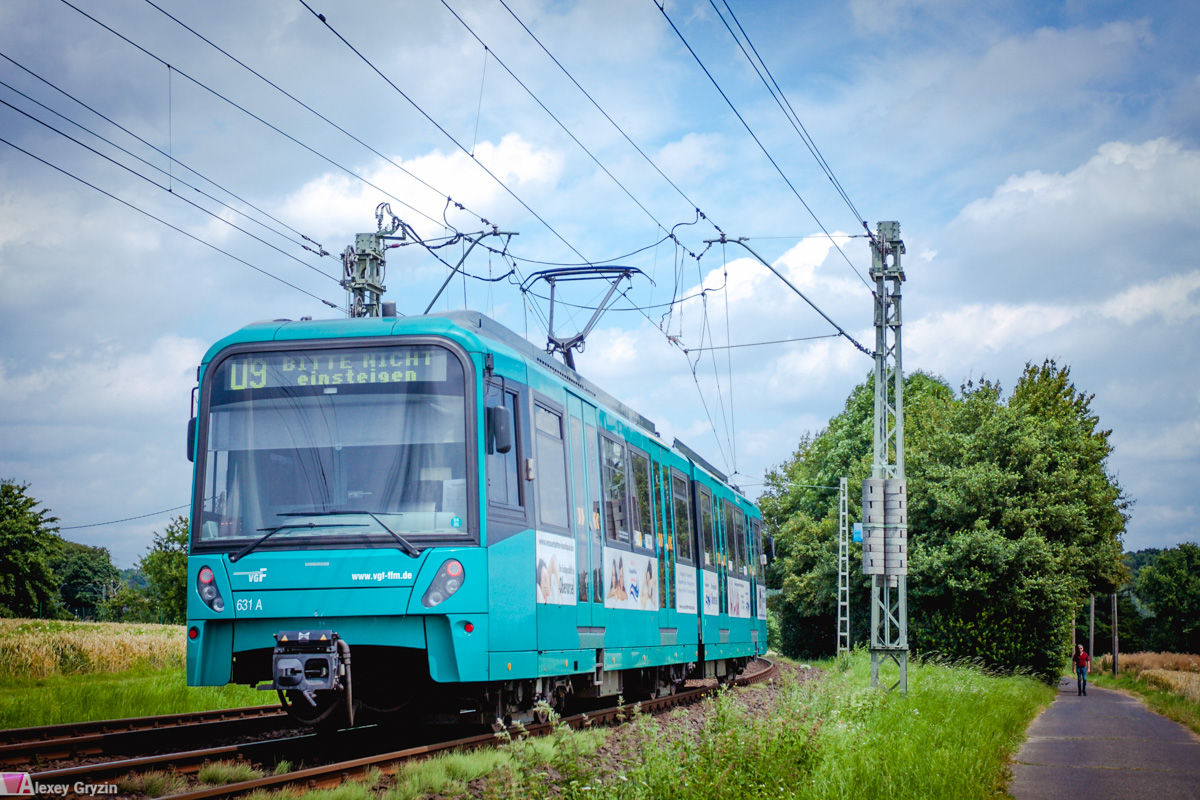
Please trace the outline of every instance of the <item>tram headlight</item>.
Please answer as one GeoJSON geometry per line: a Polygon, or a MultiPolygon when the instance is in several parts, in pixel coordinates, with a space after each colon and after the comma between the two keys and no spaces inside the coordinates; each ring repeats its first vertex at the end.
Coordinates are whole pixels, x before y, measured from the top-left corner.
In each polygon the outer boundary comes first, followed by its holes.
{"type": "Polygon", "coordinates": [[[197,591],[204,603],[215,612],[220,613],[224,611],[224,601],[216,586],[214,572],[207,566],[203,566],[197,576],[197,591]]]}
{"type": "Polygon", "coordinates": [[[442,564],[429,587],[422,598],[422,604],[428,608],[435,607],[446,600],[461,588],[465,575],[464,569],[461,563],[455,559],[449,559],[442,564]]]}

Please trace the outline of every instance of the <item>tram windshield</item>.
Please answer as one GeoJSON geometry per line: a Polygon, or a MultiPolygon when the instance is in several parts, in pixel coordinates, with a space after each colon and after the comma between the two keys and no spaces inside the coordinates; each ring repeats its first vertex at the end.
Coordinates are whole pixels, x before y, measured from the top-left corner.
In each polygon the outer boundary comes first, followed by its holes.
{"type": "Polygon", "coordinates": [[[197,545],[239,548],[264,536],[263,548],[368,543],[394,547],[399,539],[416,544],[470,538],[465,372],[459,359],[446,348],[428,345],[246,352],[221,360],[209,384],[208,412],[200,433],[204,449],[200,520],[195,539],[197,545]]]}

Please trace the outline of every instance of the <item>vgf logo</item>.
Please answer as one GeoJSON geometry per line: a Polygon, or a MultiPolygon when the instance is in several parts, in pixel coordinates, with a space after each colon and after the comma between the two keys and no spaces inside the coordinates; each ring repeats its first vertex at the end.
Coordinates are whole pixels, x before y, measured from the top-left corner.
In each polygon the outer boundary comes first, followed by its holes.
{"type": "Polygon", "coordinates": [[[232,573],[236,576],[246,576],[250,583],[264,583],[267,572],[267,567],[263,567],[258,570],[246,572],[238,572],[232,573]]]}

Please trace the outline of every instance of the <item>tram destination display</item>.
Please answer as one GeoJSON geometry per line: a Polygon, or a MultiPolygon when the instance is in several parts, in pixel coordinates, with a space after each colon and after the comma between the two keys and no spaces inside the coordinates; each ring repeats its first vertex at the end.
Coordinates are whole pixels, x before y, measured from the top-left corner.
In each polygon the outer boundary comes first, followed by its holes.
{"type": "Polygon", "coordinates": [[[447,352],[440,347],[400,347],[256,353],[235,356],[222,363],[218,380],[221,389],[232,392],[287,387],[345,386],[367,384],[429,382],[441,383],[447,380],[447,352]]]}

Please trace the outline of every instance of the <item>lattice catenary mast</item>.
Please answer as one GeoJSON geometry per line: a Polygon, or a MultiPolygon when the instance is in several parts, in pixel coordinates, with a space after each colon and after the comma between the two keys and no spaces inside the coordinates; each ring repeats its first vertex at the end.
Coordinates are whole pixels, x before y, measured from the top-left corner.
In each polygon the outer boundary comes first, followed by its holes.
{"type": "Polygon", "coordinates": [[[836,653],[840,654],[850,650],[849,591],[849,559],[848,555],[849,545],[848,478],[842,477],[839,482],[839,540],[838,563],[838,604],[836,653]]]}
{"type": "Polygon", "coordinates": [[[878,222],[877,235],[872,243],[873,257],[871,275],[875,282],[875,396],[872,477],[863,482],[862,499],[863,529],[863,573],[871,576],[871,686],[878,687],[880,663],[890,658],[899,668],[899,679],[891,688],[907,692],[908,641],[907,636],[907,496],[904,463],[901,283],[906,279],[900,262],[906,248],[899,236],[899,222],[878,222]]]}

